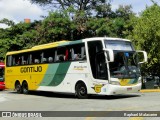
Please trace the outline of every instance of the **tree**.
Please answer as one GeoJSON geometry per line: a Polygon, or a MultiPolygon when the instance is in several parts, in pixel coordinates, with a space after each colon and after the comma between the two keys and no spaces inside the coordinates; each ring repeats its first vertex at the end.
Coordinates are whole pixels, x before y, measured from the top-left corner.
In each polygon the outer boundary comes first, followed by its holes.
{"type": "Polygon", "coordinates": [[[41,34],[40,33],[41,38],[40,43],[45,43],[62,40],[70,39],[71,33],[71,29],[75,29],[72,27],[74,27],[70,20],[69,16],[65,12],[61,12],[55,11],[57,12],[50,12],[48,17],[47,17],[42,21],[42,25],[38,28],[40,28],[39,31],[41,34]]]}
{"type": "Polygon", "coordinates": [[[128,5],[124,6],[120,5],[118,9],[117,8],[114,14],[114,17],[112,21],[114,22],[112,23],[113,31],[111,32],[115,33],[116,37],[125,38],[128,36],[133,29],[133,25],[131,21],[133,20],[134,17],[135,19],[135,13],[133,13],[131,5],[128,5]]]}
{"type": "Polygon", "coordinates": [[[160,43],[160,6],[158,4],[154,3],[151,7],[147,7],[145,11],[143,12],[139,18],[138,23],[137,21],[135,28],[134,26],[133,35],[133,41],[135,44],[137,48],[142,49],[146,51],[147,51],[148,55],[148,62],[146,66],[145,65],[145,70],[151,73],[156,73],[160,72],[160,53],[159,49],[160,43]]]}
{"type": "Polygon", "coordinates": [[[16,24],[12,21],[5,18],[1,20],[0,19],[0,23],[7,24],[5,25],[12,26],[16,24]]]}
{"type": "Polygon", "coordinates": [[[120,5],[118,9],[116,9],[115,14],[116,19],[117,17],[120,18],[118,17],[123,18],[125,19],[123,20],[128,20],[130,16],[130,15],[134,14],[132,10],[131,11],[132,7],[131,5],[127,5],[123,6],[125,5],[120,5]]]}
{"type": "MultiPolygon", "coordinates": [[[[34,26],[37,24],[31,23],[19,23],[17,24],[12,24],[12,26],[8,28],[4,29],[0,29],[0,57],[5,57],[5,53],[8,51],[12,51],[19,50],[24,48],[28,48],[28,46],[31,47],[36,44],[36,42],[34,38],[36,37],[33,31],[34,31],[34,26]]],[[[11,21],[6,19],[5,19],[7,21],[11,21]]]]}
{"type": "Polygon", "coordinates": [[[59,7],[64,10],[70,7],[71,6],[72,6],[77,10],[86,10],[94,8],[92,7],[95,6],[101,3],[106,3],[107,0],[97,0],[99,1],[95,0],[29,0],[33,3],[38,4],[42,6],[52,5],[52,6],[56,7],[60,8],[59,7]]]}

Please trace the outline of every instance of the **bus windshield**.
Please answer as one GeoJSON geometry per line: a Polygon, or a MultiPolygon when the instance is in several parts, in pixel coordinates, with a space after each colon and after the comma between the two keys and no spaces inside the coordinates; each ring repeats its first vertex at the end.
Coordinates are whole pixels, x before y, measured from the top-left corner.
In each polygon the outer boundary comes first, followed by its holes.
{"type": "Polygon", "coordinates": [[[108,49],[116,50],[120,50],[133,51],[134,50],[132,45],[131,42],[127,41],[115,40],[107,40],[103,41],[105,42],[105,47],[108,49]]]}
{"type": "Polygon", "coordinates": [[[131,42],[129,41],[113,40],[105,40],[105,47],[108,49],[112,49],[114,52],[114,62],[110,62],[109,65],[110,69],[111,77],[116,78],[122,79],[137,78],[140,76],[140,71],[137,58],[137,55],[133,47],[131,42]]]}
{"type": "Polygon", "coordinates": [[[110,68],[111,77],[122,79],[127,78],[125,79],[130,78],[136,78],[140,77],[140,70],[138,65],[136,52],[132,51],[130,52],[118,51],[114,51],[114,55],[115,59],[114,62],[110,62],[109,64],[110,68]]]}

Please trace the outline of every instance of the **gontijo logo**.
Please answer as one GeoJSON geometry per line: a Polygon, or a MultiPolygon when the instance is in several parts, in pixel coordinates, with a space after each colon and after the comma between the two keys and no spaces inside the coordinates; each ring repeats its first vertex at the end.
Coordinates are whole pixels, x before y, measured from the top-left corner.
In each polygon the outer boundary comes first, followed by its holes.
{"type": "Polygon", "coordinates": [[[42,66],[38,66],[34,67],[21,67],[20,70],[21,73],[25,73],[38,72],[42,72],[42,66]]]}

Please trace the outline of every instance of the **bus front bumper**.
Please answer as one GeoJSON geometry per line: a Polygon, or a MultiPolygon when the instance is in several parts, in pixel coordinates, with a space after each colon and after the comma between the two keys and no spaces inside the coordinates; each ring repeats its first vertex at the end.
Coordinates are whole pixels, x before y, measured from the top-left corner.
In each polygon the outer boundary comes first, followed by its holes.
{"type": "Polygon", "coordinates": [[[130,86],[125,86],[115,85],[109,84],[105,86],[102,87],[101,93],[107,95],[115,95],[120,94],[131,93],[135,93],[140,91],[141,89],[142,84],[140,83],[138,83],[138,84],[130,86]]]}

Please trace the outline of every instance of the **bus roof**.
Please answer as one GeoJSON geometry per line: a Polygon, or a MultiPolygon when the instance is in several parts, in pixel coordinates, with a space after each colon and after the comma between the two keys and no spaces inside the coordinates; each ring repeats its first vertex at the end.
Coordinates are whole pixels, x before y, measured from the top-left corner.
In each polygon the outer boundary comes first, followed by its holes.
{"type": "Polygon", "coordinates": [[[93,37],[91,38],[87,38],[83,39],[83,41],[87,41],[100,40],[105,40],[103,39],[108,40],[113,40],[126,41],[131,41],[127,39],[118,38],[108,37],[93,37]]]}
{"type": "Polygon", "coordinates": [[[38,45],[31,47],[33,48],[21,50],[15,51],[7,52],[7,55],[20,53],[33,51],[43,49],[56,47],[61,46],[70,45],[77,44],[87,41],[101,40],[105,40],[103,39],[108,40],[117,40],[126,41],[130,41],[130,40],[119,38],[104,37],[94,37],[90,38],[86,38],[81,40],[70,41],[64,40],[56,42],[49,43],[47,44],[38,45]]]}
{"type": "Polygon", "coordinates": [[[7,52],[7,55],[20,53],[34,51],[48,48],[61,47],[59,46],[71,45],[75,44],[82,43],[82,40],[70,41],[63,40],[61,41],[55,42],[46,44],[38,45],[31,47],[33,48],[21,50],[15,51],[7,52]]]}
{"type": "Polygon", "coordinates": [[[31,49],[41,49],[51,47],[56,47],[60,45],[61,43],[65,43],[69,41],[62,40],[64,41],[60,41],[46,44],[38,45],[32,47],[31,49]]]}

